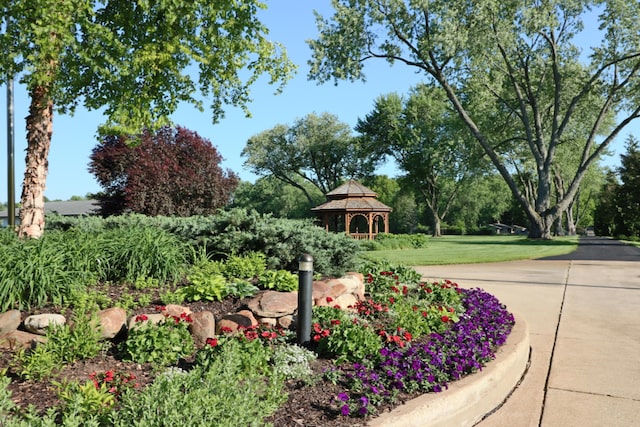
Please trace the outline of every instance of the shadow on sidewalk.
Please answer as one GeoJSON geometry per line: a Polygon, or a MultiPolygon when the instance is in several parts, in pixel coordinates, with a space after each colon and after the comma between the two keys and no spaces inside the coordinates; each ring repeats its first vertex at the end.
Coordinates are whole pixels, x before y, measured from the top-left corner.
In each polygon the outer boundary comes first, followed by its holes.
{"type": "Polygon", "coordinates": [[[610,238],[600,237],[580,237],[577,249],[573,252],[569,254],[539,258],[536,260],[572,260],[576,261],[580,260],[595,261],[640,261],[640,248],[610,238]]]}

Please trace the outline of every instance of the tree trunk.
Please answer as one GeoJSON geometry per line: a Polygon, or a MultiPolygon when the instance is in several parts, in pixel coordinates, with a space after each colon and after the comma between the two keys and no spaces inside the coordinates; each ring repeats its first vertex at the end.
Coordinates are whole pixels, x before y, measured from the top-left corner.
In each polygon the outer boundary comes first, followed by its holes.
{"type": "Polygon", "coordinates": [[[576,220],[574,219],[573,208],[574,204],[573,203],[568,206],[566,213],[567,229],[567,235],[572,236],[576,235],[577,234],[576,229],[576,220]]]}
{"type": "Polygon", "coordinates": [[[441,237],[441,220],[439,216],[434,214],[433,217],[433,230],[432,237],[441,237]]]}
{"type": "Polygon", "coordinates": [[[556,216],[548,214],[543,216],[536,215],[535,217],[529,215],[530,226],[528,236],[528,238],[534,239],[551,240],[552,238],[552,228],[554,224],[556,216]]]}
{"type": "Polygon", "coordinates": [[[53,104],[48,95],[48,89],[42,86],[38,86],[31,90],[31,101],[29,113],[26,119],[27,141],[26,165],[22,189],[20,216],[19,237],[39,238],[43,235],[45,223],[44,212],[44,194],[48,169],[48,156],[51,143],[53,116],[53,104]]]}

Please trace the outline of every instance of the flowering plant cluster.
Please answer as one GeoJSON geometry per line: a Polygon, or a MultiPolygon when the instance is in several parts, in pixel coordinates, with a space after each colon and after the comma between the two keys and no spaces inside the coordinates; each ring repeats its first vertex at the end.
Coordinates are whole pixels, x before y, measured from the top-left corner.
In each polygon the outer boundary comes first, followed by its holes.
{"type": "Polygon", "coordinates": [[[125,390],[139,387],[134,374],[115,370],[110,370],[103,372],[94,372],[88,376],[93,383],[95,388],[99,390],[105,388],[107,392],[113,394],[117,399],[125,390]]]}
{"type": "Polygon", "coordinates": [[[342,415],[365,416],[375,412],[378,405],[384,402],[393,402],[398,392],[438,392],[447,387],[447,383],[481,369],[484,364],[495,357],[495,350],[506,341],[514,323],[514,318],[495,297],[479,289],[459,291],[465,311],[458,321],[450,324],[448,329],[441,333],[431,333],[426,340],[401,346],[394,342],[386,345],[379,352],[380,357],[374,366],[369,363],[356,363],[342,366],[339,380],[349,392],[345,392],[338,395],[335,402],[342,415]]]}
{"type": "MultiPolygon", "coordinates": [[[[194,342],[188,328],[192,321],[191,316],[185,312],[178,315],[170,315],[165,312],[165,320],[155,325],[148,321],[148,316],[142,314],[135,317],[135,325],[128,334],[127,340],[123,342],[122,347],[125,358],[139,363],[149,363],[159,366],[167,366],[175,363],[181,358],[191,355],[194,350],[194,342]]],[[[164,307],[160,306],[155,308],[164,312],[164,307]]]]}

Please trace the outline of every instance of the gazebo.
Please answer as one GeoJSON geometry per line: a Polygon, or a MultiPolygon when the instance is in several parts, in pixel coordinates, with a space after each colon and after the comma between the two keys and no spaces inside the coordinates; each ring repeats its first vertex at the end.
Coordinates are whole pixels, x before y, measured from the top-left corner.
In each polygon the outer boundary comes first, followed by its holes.
{"type": "Polygon", "coordinates": [[[355,180],[350,180],[326,194],[328,201],[312,209],[322,221],[326,231],[346,232],[347,235],[360,240],[373,240],[382,228],[385,234],[389,232],[389,213],[393,210],[376,199],[377,194],[355,180]]]}

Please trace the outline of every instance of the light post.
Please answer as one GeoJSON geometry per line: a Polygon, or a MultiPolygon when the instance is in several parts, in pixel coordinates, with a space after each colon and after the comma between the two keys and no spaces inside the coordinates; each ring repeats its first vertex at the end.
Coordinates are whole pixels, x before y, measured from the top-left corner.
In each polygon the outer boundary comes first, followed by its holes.
{"type": "Polygon", "coordinates": [[[313,258],[310,254],[304,254],[299,257],[299,265],[298,274],[299,278],[297,328],[297,343],[302,346],[309,346],[311,339],[312,298],[313,258]]]}
{"type": "Polygon", "coordinates": [[[15,225],[15,193],[14,170],[14,145],[15,141],[14,132],[14,107],[13,84],[13,79],[10,75],[7,81],[7,169],[8,177],[7,175],[8,189],[7,193],[8,201],[7,205],[8,221],[8,226],[13,229],[15,225]]]}

